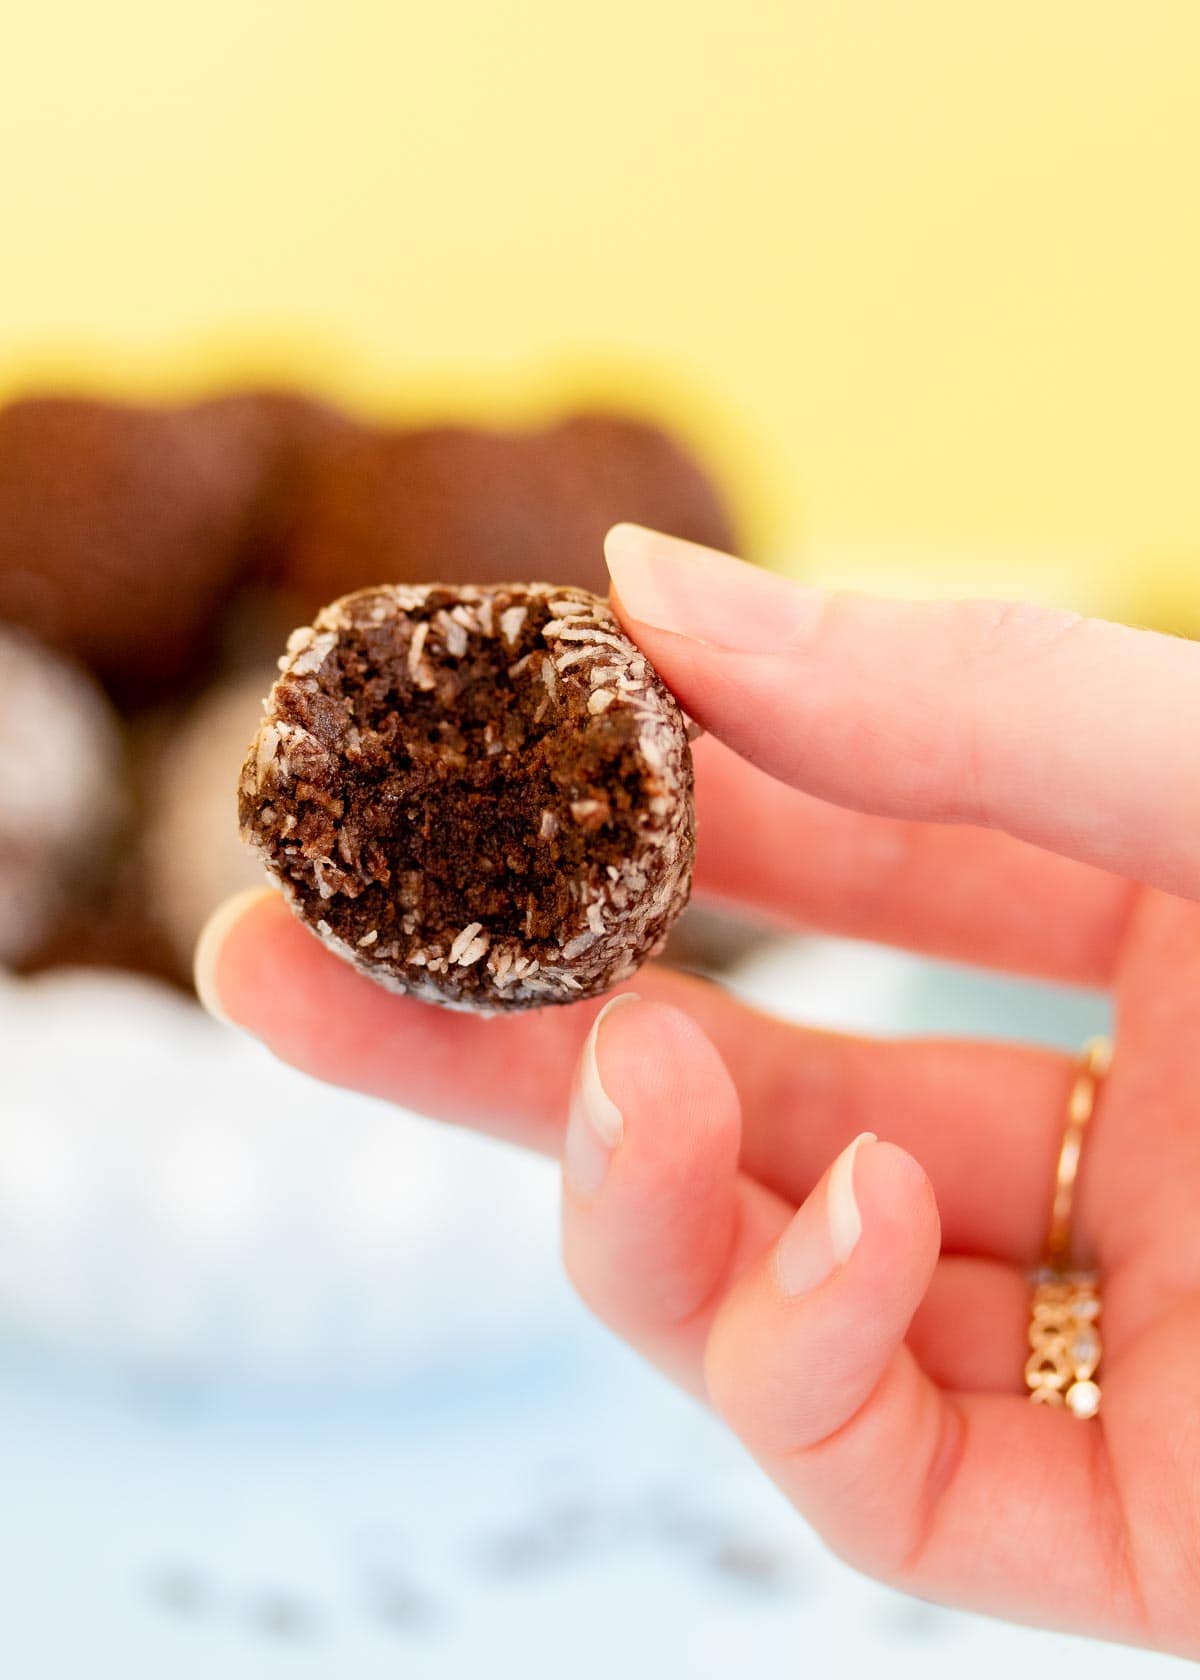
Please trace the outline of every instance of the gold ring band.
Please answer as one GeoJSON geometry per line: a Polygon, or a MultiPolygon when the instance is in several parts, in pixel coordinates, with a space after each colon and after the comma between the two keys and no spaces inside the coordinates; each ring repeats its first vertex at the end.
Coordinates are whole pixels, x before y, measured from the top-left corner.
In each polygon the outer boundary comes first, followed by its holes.
{"type": "Polygon", "coordinates": [[[1029,1336],[1031,1352],[1025,1366],[1025,1380],[1034,1404],[1066,1407],[1076,1418],[1094,1417],[1100,1409],[1101,1392],[1096,1376],[1102,1351],[1099,1327],[1100,1299],[1095,1274],[1071,1270],[1072,1215],[1084,1136],[1093,1114],[1102,1081],[1111,1063],[1111,1046],[1105,1038],[1088,1041],[1068,1099],[1066,1121],[1057,1164],[1045,1262],[1034,1279],[1029,1336]]]}
{"type": "Polygon", "coordinates": [[[1093,1114],[1100,1085],[1111,1063],[1111,1046],[1107,1038],[1097,1037],[1088,1041],[1084,1048],[1079,1068],[1068,1099],[1066,1124],[1059,1153],[1045,1260],[1047,1267],[1054,1270],[1064,1270],[1069,1266],[1073,1202],[1084,1136],[1093,1114]]]}

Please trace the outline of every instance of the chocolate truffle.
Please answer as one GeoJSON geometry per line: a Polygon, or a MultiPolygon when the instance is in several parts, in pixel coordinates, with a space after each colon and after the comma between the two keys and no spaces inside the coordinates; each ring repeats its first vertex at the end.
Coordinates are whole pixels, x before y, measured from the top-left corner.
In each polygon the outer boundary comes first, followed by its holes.
{"type": "Polygon", "coordinates": [[[253,463],[246,569],[242,580],[249,588],[277,589],[286,556],[295,540],[298,520],[302,515],[306,483],[314,461],[358,438],[359,423],[333,404],[288,389],[233,390],[197,401],[187,412],[211,422],[238,441],[253,463]]]}
{"type": "Polygon", "coordinates": [[[242,834],[260,852],[299,914],[334,950],[383,985],[449,1006],[488,1012],[574,1002],[613,987],[660,949],[689,892],[694,849],[693,774],[685,720],[673,698],[604,602],[585,591],[539,583],[481,586],[395,585],[362,590],[332,604],[292,637],[239,785],[242,834]]]}
{"type": "Polygon", "coordinates": [[[14,402],[0,412],[0,615],[87,664],[117,699],[140,701],[194,677],[216,642],[221,611],[245,569],[261,460],[247,429],[216,410],[162,410],[69,397],[47,397],[14,402]]]}
{"type": "Polygon", "coordinates": [[[663,431],[641,422],[602,415],[579,415],[542,430],[507,433],[451,426],[330,436],[308,453],[293,542],[279,580],[294,595],[298,616],[307,617],[333,597],[384,581],[411,581],[436,576],[448,582],[492,583],[529,574],[604,592],[607,588],[602,549],[606,529],[620,520],[641,523],[722,550],[737,551],[737,539],[719,494],[696,461],[663,431]]]}
{"type": "Polygon", "coordinates": [[[103,696],[85,676],[22,633],[0,626],[0,965],[11,966],[23,961],[64,921],[75,897],[104,875],[127,807],[120,734],[103,696]]]}
{"type": "Polygon", "coordinates": [[[154,908],[157,923],[175,962],[175,975],[181,979],[190,977],[194,945],[210,913],[227,897],[265,880],[261,862],[239,841],[235,789],[248,738],[253,734],[273,672],[246,673],[214,686],[163,728],[148,753],[140,861],[141,891],[154,908]]]}

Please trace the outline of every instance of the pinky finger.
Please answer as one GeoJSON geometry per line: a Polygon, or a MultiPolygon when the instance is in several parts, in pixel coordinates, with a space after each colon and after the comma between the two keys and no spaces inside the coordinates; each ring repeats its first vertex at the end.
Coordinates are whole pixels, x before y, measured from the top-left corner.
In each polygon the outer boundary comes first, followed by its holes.
{"type": "Polygon", "coordinates": [[[788,1489],[835,1547],[864,1567],[885,1571],[897,1558],[871,1555],[876,1544],[907,1550],[895,1522],[899,1494],[898,1477],[914,1485],[937,1485],[939,1458],[953,1456],[957,1435],[952,1405],[919,1367],[904,1338],[933,1276],[939,1252],[939,1223],[931,1186],[917,1162],[904,1151],[865,1132],[842,1152],[796,1215],[773,1250],[733,1291],[715,1320],[706,1355],[707,1382],[714,1406],[761,1460],[786,1466],[788,1489]],[[820,1469],[832,1457],[839,1461],[836,1475],[820,1469]]]}
{"type": "Polygon", "coordinates": [[[902,1150],[865,1134],[841,1154],[772,1249],[730,1292],[714,1319],[705,1360],[712,1403],[768,1473],[835,1550],[860,1569],[927,1597],[1010,1617],[1126,1637],[1140,1637],[1141,1611],[1101,1437],[1065,1413],[1036,1409],[1017,1396],[946,1394],[921,1367],[905,1339],[935,1270],[939,1232],[932,1191],[919,1165],[902,1150]]]}

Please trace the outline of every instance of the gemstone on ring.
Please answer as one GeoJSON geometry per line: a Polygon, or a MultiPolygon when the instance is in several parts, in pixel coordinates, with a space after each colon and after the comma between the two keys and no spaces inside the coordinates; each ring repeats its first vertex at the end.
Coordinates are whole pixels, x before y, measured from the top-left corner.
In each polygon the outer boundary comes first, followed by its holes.
{"type": "Polygon", "coordinates": [[[1101,1390],[1095,1382],[1085,1379],[1074,1383],[1067,1391],[1065,1397],[1065,1404],[1075,1417],[1082,1419],[1094,1417],[1099,1411],[1101,1399],[1101,1390]]]}
{"type": "Polygon", "coordinates": [[[1091,1365],[1097,1362],[1100,1349],[1099,1338],[1091,1328],[1085,1326],[1076,1333],[1070,1344],[1069,1351],[1072,1359],[1078,1366],[1091,1365]]]}

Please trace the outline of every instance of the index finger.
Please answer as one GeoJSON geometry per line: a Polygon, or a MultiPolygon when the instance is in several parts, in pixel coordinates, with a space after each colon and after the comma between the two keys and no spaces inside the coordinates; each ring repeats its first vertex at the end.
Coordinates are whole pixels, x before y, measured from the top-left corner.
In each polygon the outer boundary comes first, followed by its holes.
{"type": "Polygon", "coordinates": [[[1200,711],[1200,649],[1180,639],[1034,606],[980,601],[914,603],[819,591],[704,549],[631,526],[617,526],[605,541],[616,609],[689,714],[745,758],[784,782],[837,804],[880,815],[991,827],[1079,861],[1186,896],[1200,896],[1200,789],[1187,722],[1200,711]]]}

